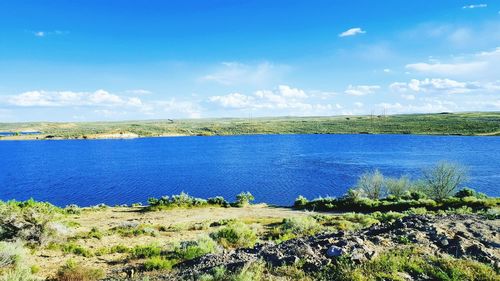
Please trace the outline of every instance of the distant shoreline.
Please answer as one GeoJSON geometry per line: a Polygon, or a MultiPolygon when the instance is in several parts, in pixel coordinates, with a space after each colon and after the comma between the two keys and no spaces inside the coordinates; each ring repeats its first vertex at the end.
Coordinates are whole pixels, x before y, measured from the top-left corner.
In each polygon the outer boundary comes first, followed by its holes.
{"type": "Polygon", "coordinates": [[[194,137],[221,137],[244,136],[260,136],[283,135],[398,135],[425,136],[436,137],[440,136],[457,137],[495,137],[500,136],[500,134],[480,134],[472,135],[450,134],[432,134],[414,133],[410,134],[392,133],[304,133],[279,133],[281,134],[273,133],[265,134],[257,133],[255,134],[246,134],[224,135],[212,135],[208,136],[198,135],[170,135],[148,136],[122,137],[107,137],[101,136],[81,138],[77,137],[70,137],[66,138],[62,137],[48,138],[40,137],[44,135],[38,135],[38,137],[14,136],[4,137],[0,137],[0,141],[49,141],[86,140],[132,140],[137,139],[160,138],[194,137]]]}
{"type": "Polygon", "coordinates": [[[500,112],[472,112],[468,113],[446,113],[424,114],[344,116],[318,117],[285,117],[263,118],[234,118],[175,120],[170,119],[162,120],[129,121],[113,122],[38,122],[16,123],[0,123],[0,132],[7,132],[17,134],[13,136],[0,136],[0,140],[46,140],[89,139],[127,139],[151,137],[208,136],[305,134],[375,134],[461,136],[500,136],[500,112]],[[19,132],[35,131],[41,134],[23,134],[19,132]]]}

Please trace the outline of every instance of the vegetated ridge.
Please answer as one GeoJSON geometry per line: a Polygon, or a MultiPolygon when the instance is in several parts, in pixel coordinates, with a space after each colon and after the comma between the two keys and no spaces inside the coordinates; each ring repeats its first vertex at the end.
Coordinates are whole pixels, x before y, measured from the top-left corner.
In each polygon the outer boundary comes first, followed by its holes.
{"type": "Polygon", "coordinates": [[[126,138],[147,137],[180,136],[244,135],[255,134],[414,134],[437,135],[478,135],[493,136],[500,135],[500,112],[479,112],[475,113],[450,113],[428,114],[384,115],[350,116],[315,117],[241,118],[199,119],[180,119],[109,122],[60,122],[0,123],[0,132],[11,132],[36,131],[41,133],[37,135],[25,135],[5,136],[0,139],[73,139],[126,138]]]}

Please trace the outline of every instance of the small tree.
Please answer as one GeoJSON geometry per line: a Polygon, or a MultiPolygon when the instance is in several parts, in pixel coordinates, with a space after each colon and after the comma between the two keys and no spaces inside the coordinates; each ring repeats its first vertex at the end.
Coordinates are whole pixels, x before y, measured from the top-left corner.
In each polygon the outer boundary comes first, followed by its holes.
{"type": "Polygon", "coordinates": [[[240,206],[245,206],[251,204],[249,203],[255,200],[255,199],[253,195],[249,192],[242,192],[236,196],[237,201],[237,205],[240,206]]]}
{"type": "Polygon", "coordinates": [[[426,191],[429,197],[435,200],[440,201],[446,198],[453,196],[459,186],[466,182],[467,178],[467,172],[465,168],[457,164],[445,162],[440,162],[434,168],[428,169],[424,171],[424,179],[426,186],[426,191]]]}
{"type": "Polygon", "coordinates": [[[357,182],[356,188],[362,190],[365,195],[370,199],[374,200],[378,199],[383,195],[384,191],[384,178],[382,174],[379,170],[375,170],[370,172],[366,172],[360,176],[357,182]]]}
{"type": "Polygon", "coordinates": [[[410,188],[411,184],[410,180],[408,176],[402,176],[398,179],[394,178],[387,178],[385,181],[385,185],[387,189],[388,194],[393,196],[398,199],[399,199],[405,195],[406,193],[410,188]]]}

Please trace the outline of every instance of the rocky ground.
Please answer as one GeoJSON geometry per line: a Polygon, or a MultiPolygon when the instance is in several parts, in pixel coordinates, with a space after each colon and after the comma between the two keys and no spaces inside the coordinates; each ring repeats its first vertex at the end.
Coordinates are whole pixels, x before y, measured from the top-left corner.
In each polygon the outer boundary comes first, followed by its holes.
{"type": "Polygon", "coordinates": [[[154,276],[152,280],[167,280],[192,279],[218,266],[223,266],[232,271],[237,269],[252,261],[263,260],[272,266],[288,265],[296,263],[300,260],[305,263],[303,268],[307,271],[315,271],[326,265],[339,256],[346,256],[355,262],[362,263],[377,256],[380,252],[395,250],[405,245],[416,245],[427,253],[435,255],[448,254],[455,257],[472,259],[492,265],[498,270],[500,266],[500,219],[490,220],[478,215],[459,215],[455,214],[441,216],[413,215],[398,220],[392,223],[378,224],[363,230],[352,232],[325,233],[309,237],[293,239],[277,245],[272,243],[259,244],[249,249],[238,249],[217,254],[208,255],[178,265],[173,273],[165,273],[154,276]]]}

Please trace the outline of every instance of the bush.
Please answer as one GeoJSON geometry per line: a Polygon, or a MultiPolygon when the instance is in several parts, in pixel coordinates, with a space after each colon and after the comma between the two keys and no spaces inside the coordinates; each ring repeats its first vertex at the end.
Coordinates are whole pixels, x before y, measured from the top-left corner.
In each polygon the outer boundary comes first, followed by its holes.
{"type": "Polygon", "coordinates": [[[469,197],[473,197],[481,199],[486,199],[487,197],[485,194],[477,192],[475,190],[468,188],[462,188],[462,189],[455,193],[454,197],[463,199],[464,198],[469,197]]]}
{"type": "Polygon", "coordinates": [[[0,269],[8,267],[16,267],[20,264],[24,263],[26,255],[26,251],[23,247],[21,243],[17,242],[0,242],[0,269]]]}
{"type": "Polygon", "coordinates": [[[210,198],[207,200],[200,198],[192,197],[186,193],[182,192],[178,195],[172,195],[171,197],[167,196],[163,196],[159,198],[149,198],[148,201],[149,206],[145,209],[146,211],[166,209],[177,208],[185,208],[200,207],[210,205],[216,206],[229,207],[230,205],[222,196],[218,196],[210,198]]]}
{"type": "Polygon", "coordinates": [[[68,214],[78,215],[81,214],[81,209],[78,205],[73,204],[66,206],[64,209],[64,211],[68,214]]]}
{"type": "Polygon", "coordinates": [[[308,235],[312,235],[318,232],[322,227],[314,217],[302,216],[304,217],[297,217],[285,218],[280,225],[272,230],[270,234],[272,238],[276,239],[280,242],[292,239],[298,236],[308,235]]]}
{"type": "Polygon", "coordinates": [[[33,275],[29,267],[25,266],[20,266],[22,267],[17,267],[13,269],[6,270],[5,272],[0,271],[0,281],[36,281],[41,280],[33,275]]]}
{"type": "Polygon", "coordinates": [[[37,202],[32,199],[22,202],[16,201],[0,202],[0,240],[13,240],[20,239],[31,244],[45,244],[52,233],[51,222],[55,220],[56,214],[62,212],[60,209],[48,203],[41,202],[37,202]]]}
{"type": "Polygon", "coordinates": [[[393,196],[397,199],[399,199],[409,190],[411,183],[408,177],[409,176],[403,176],[398,179],[390,178],[385,179],[385,185],[387,189],[388,194],[393,196]]]}
{"type": "Polygon", "coordinates": [[[149,244],[151,245],[142,245],[136,246],[130,250],[131,256],[131,257],[136,258],[149,258],[153,257],[160,256],[162,252],[162,248],[160,246],[153,244],[149,244]]]}
{"type": "Polygon", "coordinates": [[[429,197],[435,200],[440,201],[445,199],[454,195],[458,187],[466,181],[467,177],[467,173],[465,169],[461,166],[457,164],[449,163],[445,162],[441,162],[434,167],[430,169],[424,170],[424,180],[426,184],[426,190],[429,197]]]}
{"type": "Polygon", "coordinates": [[[211,237],[216,241],[220,243],[223,247],[227,248],[248,247],[252,247],[255,243],[257,239],[257,236],[255,231],[247,225],[241,222],[237,221],[235,222],[231,222],[225,226],[221,227],[217,232],[211,234],[211,237]]]}
{"type": "Polygon", "coordinates": [[[155,270],[168,270],[172,269],[173,266],[179,262],[177,260],[167,259],[160,257],[153,257],[148,259],[147,259],[144,264],[144,269],[148,271],[155,270]]]}
{"type": "Polygon", "coordinates": [[[363,191],[358,189],[350,188],[343,197],[344,200],[355,202],[359,201],[363,196],[363,191]]]}
{"type": "Polygon", "coordinates": [[[254,196],[249,192],[242,192],[236,196],[236,205],[240,207],[248,205],[253,201],[255,200],[254,196]]]}
{"type": "Polygon", "coordinates": [[[229,202],[224,199],[225,198],[221,196],[217,196],[215,197],[209,198],[207,199],[207,203],[210,205],[216,205],[224,207],[228,207],[230,206],[229,202]]]}
{"type": "Polygon", "coordinates": [[[281,230],[285,233],[291,233],[297,235],[311,235],[317,233],[321,229],[321,225],[317,221],[317,220],[312,217],[306,216],[299,217],[294,217],[288,218],[284,218],[281,226],[281,230]]]}
{"type": "Polygon", "coordinates": [[[305,207],[309,201],[303,196],[301,195],[299,195],[295,200],[293,207],[299,209],[301,209],[305,207]]]}
{"type": "Polygon", "coordinates": [[[368,198],[373,200],[378,199],[383,195],[384,191],[384,178],[382,174],[377,170],[370,172],[366,172],[360,176],[356,185],[356,188],[363,191],[363,192],[368,198]]]}
{"type": "Polygon", "coordinates": [[[409,200],[417,200],[426,199],[427,197],[427,196],[423,191],[415,190],[411,190],[413,191],[408,191],[402,198],[402,199],[409,200]]]}
{"type": "Polygon", "coordinates": [[[174,252],[176,256],[180,259],[185,260],[190,260],[207,254],[216,252],[217,248],[217,243],[209,237],[204,236],[195,241],[185,241],[181,242],[174,248],[174,252]]]}
{"type": "Polygon", "coordinates": [[[69,253],[82,256],[85,257],[92,257],[93,255],[93,253],[89,250],[83,247],[72,242],[64,245],[62,245],[61,249],[63,252],[64,253],[69,254],[69,253]]]}
{"type": "Polygon", "coordinates": [[[57,281],[96,281],[101,279],[105,277],[104,271],[101,269],[92,268],[84,267],[78,264],[72,260],[68,260],[66,264],[60,268],[57,274],[57,281]]]}

